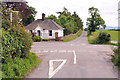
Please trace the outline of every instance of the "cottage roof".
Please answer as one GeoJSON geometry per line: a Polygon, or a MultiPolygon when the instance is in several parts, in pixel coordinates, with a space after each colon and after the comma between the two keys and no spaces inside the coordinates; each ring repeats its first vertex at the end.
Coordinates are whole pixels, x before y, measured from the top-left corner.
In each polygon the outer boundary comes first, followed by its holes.
{"type": "Polygon", "coordinates": [[[42,20],[43,19],[37,19],[37,20],[26,26],[26,28],[30,30],[34,30],[37,26],[39,26],[46,30],[63,30],[65,28],[63,28],[55,22],[54,21],[50,19],[46,19],[42,20]]]}

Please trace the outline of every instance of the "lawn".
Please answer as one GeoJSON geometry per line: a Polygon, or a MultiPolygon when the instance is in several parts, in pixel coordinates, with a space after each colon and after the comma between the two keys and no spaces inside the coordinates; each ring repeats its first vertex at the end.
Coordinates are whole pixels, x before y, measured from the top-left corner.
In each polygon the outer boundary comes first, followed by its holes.
{"type": "Polygon", "coordinates": [[[104,31],[111,35],[111,41],[118,41],[118,32],[120,32],[120,31],[104,31]]]}
{"type": "MultiPolygon", "coordinates": [[[[118,41],[118,32],[120,32],[120,31],[112,31],[104,30],[104,32],[106,32],[111,35],[111,41],[118,41]]],[[[98,35],[100,31],[96,31],[94,32],[93,32],[91,37],[89,38],[94,38],[98,35]]]]}
{"type": "MultiPolygon", "coordinates": [[[[106,32],[111,35],[111,41],[118,41],[118,34],[120,31],[115,31],[105,30],[102,32],[106,32]]],[[[100,31],[96,30],[98,31],[92,32],[91,36],[88,36],[88,42],[92,44],[94,44],[94,40],[98,35],[100,31]]],[[[112,45],[116,45],[111,43],[110,43],[112,45]]]]}
{"type": "Polygon", "coordinates": [[[80,37],[83,31],[81,30],[79,30],[76,34],[72,34],[64,37],[63,40],[64,42],[68,42],[73,40],[77,38],[78,37],[80,37]]]}

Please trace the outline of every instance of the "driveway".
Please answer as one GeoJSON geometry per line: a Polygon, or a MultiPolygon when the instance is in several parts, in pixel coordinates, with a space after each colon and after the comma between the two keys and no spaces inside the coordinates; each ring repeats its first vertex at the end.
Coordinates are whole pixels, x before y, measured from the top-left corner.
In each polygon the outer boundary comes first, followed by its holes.
{"type": "Polygon", "coordinates": [[[114,66],[110,60],[110,55],[113,53],[110,45],[93,45],[88,43],[87,36],[87,32],[84,31],[82,35],[76,39],[70,42],[37,42],[33,43],[31,51],[36,53],[37,56],[43,60],[43,62],[33,71],[26,77],[28,78],[117,78],[117,71],[114,66]]]}

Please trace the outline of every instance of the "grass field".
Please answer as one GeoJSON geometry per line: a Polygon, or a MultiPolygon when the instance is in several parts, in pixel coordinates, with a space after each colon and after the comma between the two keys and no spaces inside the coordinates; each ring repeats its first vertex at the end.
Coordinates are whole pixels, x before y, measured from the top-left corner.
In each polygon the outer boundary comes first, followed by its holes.
{"type": "MultiPolygon", "coordinates": [[[[111,41],[118,41],[118,34],[120,31],[113,31],[105,30],[102,32],[106,32],[111,35],[111,41]]],[[[100,31],[94,31],[96,32],[91,32],[93,33],[89,36],[88,37],[88,42],[91,44],[95,44],[94,41],[98,35],[100,31]]],[[[114,43],[113,43],[109,43],[109,45],[118,45],[114,43]]]]}
{"type": "MultiPolygon", "coordinates": [[[[118,41],[118,32],[120,32],[120,31],[112,31],[104,30],[104,32],[106,32],[111,35],[111,41],[118,41]]],[[[93,37],[96,37],[99,33],[101,31],[96,31],[92,33],[93,37]]]]}
{"type": "Polygon", "coordinates": [[[67,36],[63,38],[63,42],[68,42],[73,40],[77,38],[78,37],[80,37],[83,31],[81,30],[79,30],[76,34],[72,34],[67,36]]]}

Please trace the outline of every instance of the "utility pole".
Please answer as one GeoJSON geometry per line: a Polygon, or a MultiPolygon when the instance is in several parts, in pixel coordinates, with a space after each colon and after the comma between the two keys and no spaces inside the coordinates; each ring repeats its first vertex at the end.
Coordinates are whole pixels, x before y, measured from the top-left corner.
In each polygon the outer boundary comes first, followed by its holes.
{"type": "Polygon", "coordinates": [[[12,25],[13,19],[13,12],[16,12],[17,13],[17,17],[19,12],[20,11],[10,11],[10,21],[12,25]]]}

